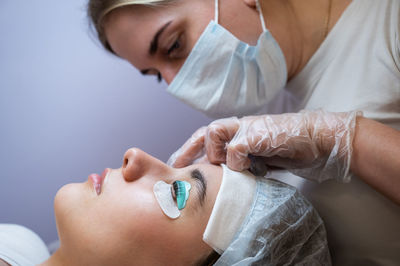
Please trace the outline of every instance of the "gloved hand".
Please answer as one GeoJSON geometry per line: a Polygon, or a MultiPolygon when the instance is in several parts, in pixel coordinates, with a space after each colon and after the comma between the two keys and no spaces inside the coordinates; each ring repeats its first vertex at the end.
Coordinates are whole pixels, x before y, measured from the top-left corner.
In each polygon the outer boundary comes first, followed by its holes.
{"type": "Polygon", "coordinates": [[[184,167],[198,160],[207,161],[217,164],[224,163],[233,170],[240,171],[250,168],[250,160],[248,155],[262,156],[265,164],[271,166],[276,166],[285,168],[297,175],[320,182],[334,178],[346,182],[350,181],[349,171],[352,153],[352,141],[355,133],[356,117],[363,114],[359,112],[353,112],[335,113],[319,110],[315,111],[303,111],[299,113],[292,113],[277,115],[250,116],[239,119],[235,117],[217,120],[213,122],[207,127],[200,128],[181,148],[174,153],[168,161],[168,164],[174,167],[184,167]]]}

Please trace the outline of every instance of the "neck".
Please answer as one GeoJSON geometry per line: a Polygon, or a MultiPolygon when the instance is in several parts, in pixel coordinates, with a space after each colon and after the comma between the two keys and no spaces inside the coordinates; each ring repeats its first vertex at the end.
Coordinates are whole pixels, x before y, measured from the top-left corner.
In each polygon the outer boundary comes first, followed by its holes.
{"type": "Polygon", "coordinates": [[[285,56],[288,73],[288,81],[301,71],[325,39],[327,34],[335,24],[351,0],[304,0],[300,1],[292,0],[261,0],[262,9],[266,22],[267,26],[279,44],[285,56]]]}
{"type": "Polygon", "coordinates": [[[39,265],[42,266],[55,266],[72,265],[67,261],[69,260],[66,260],[62,254],[62,253],[59,248],[50,258],[41,264],[39,265]]]}

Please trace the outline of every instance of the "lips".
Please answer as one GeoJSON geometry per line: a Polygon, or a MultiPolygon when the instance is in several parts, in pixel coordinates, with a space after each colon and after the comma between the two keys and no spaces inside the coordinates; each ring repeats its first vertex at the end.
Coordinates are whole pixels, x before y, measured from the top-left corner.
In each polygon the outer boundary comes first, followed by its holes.
{"type": "Polygon", "coordinates": [[[106,168],[101,175],[95,174],[91,174],[89,175],[89,179],[90,179],[93,185],[95,191],[98,196],[101,192],[101,188],[104,180],[109,171],[109,168],[106,168]]]}

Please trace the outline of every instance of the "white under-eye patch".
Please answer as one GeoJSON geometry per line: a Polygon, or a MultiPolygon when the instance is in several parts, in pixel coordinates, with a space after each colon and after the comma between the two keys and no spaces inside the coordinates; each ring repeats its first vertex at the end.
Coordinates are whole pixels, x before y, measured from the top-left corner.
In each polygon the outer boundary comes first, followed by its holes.
{"type": "Polygon", "coordinates": [[[168,184],[163,181],[159,181],[154,185],[153,189],[156,199],[165,215],[172,219],[176,219],[180,216],[180,212],[174,200],[171,192],[172,186],[173,185],[168,184]]]}

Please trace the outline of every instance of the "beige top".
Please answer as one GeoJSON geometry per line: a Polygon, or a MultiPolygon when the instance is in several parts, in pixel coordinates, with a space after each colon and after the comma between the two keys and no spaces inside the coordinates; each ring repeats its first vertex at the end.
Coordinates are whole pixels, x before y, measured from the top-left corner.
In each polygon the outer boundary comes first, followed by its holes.
{"type": "MultiPolygon", "coordinates": [[[[292,110],[323,108],[328,111],[347,111],[357,109],[363,111],[365,116],[400,130],[400,20],[400,5],[398,0],[353,0],[321,46],[306,66],[287,86],[287,90],[296,96],[297,103],[292,110]]],[[[271,175],[297,187],[299,191],[311,201],[325,222],[328,235],[328,240],[334,265],[400,265],[400,207],[374,190],[356,177],[348,184],[342,184],[335,181],[329,181],[319,185],[285,172],[278,172],[271,175]]]]}

